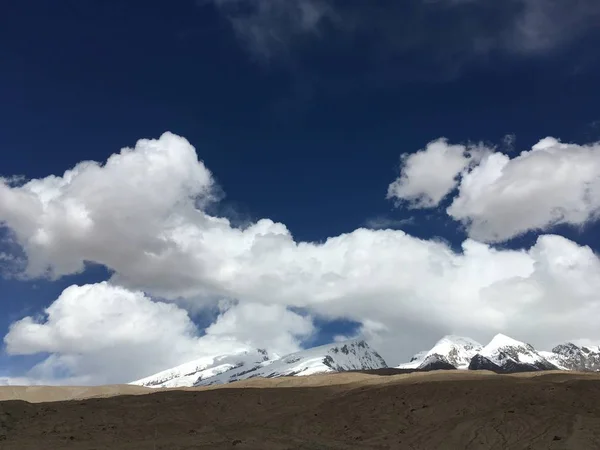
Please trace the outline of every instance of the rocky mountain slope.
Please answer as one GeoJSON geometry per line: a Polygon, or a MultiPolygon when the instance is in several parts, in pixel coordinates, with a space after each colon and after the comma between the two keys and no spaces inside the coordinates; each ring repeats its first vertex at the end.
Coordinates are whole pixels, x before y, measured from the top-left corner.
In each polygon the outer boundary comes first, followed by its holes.
{"type": "Polygon", "coordinates": [[[583,371],[600,371],[600,347],[596,346],[578,346],[572,343],[566,343],[553,348],[551,352],[538,352],[555,365],[564,370],[583,371]]]}

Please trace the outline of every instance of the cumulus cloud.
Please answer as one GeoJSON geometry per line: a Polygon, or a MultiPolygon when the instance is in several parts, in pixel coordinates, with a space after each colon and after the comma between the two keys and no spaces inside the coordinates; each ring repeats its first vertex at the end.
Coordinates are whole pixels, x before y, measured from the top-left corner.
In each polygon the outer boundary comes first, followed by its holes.
{"type": "Polygon", "coordinates": [[[471,160],[470,167],[461,156],[469,150],[465,145],[450,146],[444,141],[436,141],[441,149],[429,146],[426,150],[404,158],[401,176],[390,185],[388,197],[411,202],[413,206],[425,208],[437,206],[442,198],[458,185],[458,191],[447,211],[450,216],[464,224],[470,236],[477,240],[488,242],[501,242],[532,230],[544,230],[559,224],[579,226],[596,219],[600,210],[600,144],[581,145],[560,143],[557,139],[549,137],[540,141],[528,151],[524,151],[514,158],[492,149],[481,150],[482,158],[471,160]]]}
{"type": "Polygon", "coordinates": [[[547,138],[542,140],[531,149],[512,159],[501,153],[494,154],[462,178],[458,196],[447,210],[451,216],[467,224],[470,235],[475,238],[493,242],[505,240],[531,230],[542,230],[557,224],[582,225],[591,220],[596,219],[600,206],[600,144],[584,145],[564,144],[553,138],[547,138]]]}
{"type": "Polygon", "coordinates": [[[274,304],[240,303],[235,306],[227,309],[218,319],[205,330],[206,334],[217,340],[224,338],[229,339],[233,337],[240,342],[250,342],[256,347],[269,349],[273,352],[283,355],[299,350],[299,340],[310,337],[315,330],[312,320],[309,316],[303,316],[293,312],[281,305],[274,304]]]}
{"type": "MultiPolygon", "coordinates": [[[[419,239],[399,230],[358,229],[317,243],[296,241],[285,225],[264,218],[244,227],[234,227],[225,219],[208,215],[203,209],[213,180],[187,140],[168,133],[157,140],[145,140],[113,157],[106,164],[82,163],[62,176],[33,180],[19,186],[0,185],[0,221],[11,230],[28,258],[27,276],[61,276],[81,270],[86,260],[106,266],[115,273],[109,283],[68,288],[40,318],[30,317],[14,323],[4,342],[12,353],[52,353],[34,372],[39,379],[63,373],[74,376],[109,381],[126,381],[210,352],[226,351],[229,345],[276,346],[279,352],[293,351],[312,330],[311,317],[352,320],[361,324],[360,334],[370,339],[393,365],[447,333],[465,334],[484,341],[497,332],[505,332],[544,348],[568,339],[600,339],[594,318],[599,307],[600,262],[591,249],[555,235],[542,235],[530,249],[501,250],[469,238],[458,252],[438,240],[419,239]],[[221,299],[221,316],[200,336],[182,307],[211,308],[221,299]],[[128,373],[102,372],[107,365],[128,373]],[[308,319],[287,309],[306,311],[308,319]]],[[[476,223],[488,223],[498,214],[507,230],[518,230],[524,215],[531,221],[546,213],[543,207],[580,198],[579,207],[596,198],[596,147],[561,144],[548,138],[531,150],[512,159],[492,151],[462,176],[452,212],[468,211],[473,231],[476,223]],[[519,211],[519,218],[508,219],[509,205],[519,211]],[[588,180],[585,191],[575,180],[588,180]]],[[[443,197],[458,172],[471,164],[466,146],[449,152],[430,146],[425,149],[456,161],[442,186],[426,192],[429,204],[443,197]]]]}
{"type": "MultiPolygon", "coordinates": [[[[145,258],[169,258],[169,243],[162,235],[172,220],[176,221],[187,214],[196,214],[196,206],[210,201],[213,183],[211,174],[197,158],[194,148],[183,138],[167,133],[158,140],[140,140],[134,150],[127,148],[109,158],[104,165],[89,161],[80,163],[61,177],[55,176],[32,180],[17,187],[0,180],[0,221],[10,229],[27,254],[28,260],[27,274],[32,277],[46,275],[52,278],[82,271],[86,260],[97,261],[108,266],[113,265],[103,261],[102,252],[109,258],[115,257],[115,243],[120,247],[121,257],[125,258],[140,253],[134,250],[144,248],[145,258]],[[179,216],[174,218],[171,211],[180,205],[179,216]],[[119,235],[119,243],[113,240],[119,235]]],[[[123,265],[136,264],[135,260],[122,259],[123,265]]]]}
{"type": "Polygon", "coordinates": [[[458,184],[458,176],[472,164],[477,163],[486,152],[482,147],[474,147],[468,148],[462,145],[449,145],[446,139],[439,139],[428,144],[426,148],[415,153],[405,155],[402,159],[400,177],[389,185],[387,197],[391,199],[395,199],[408,202],[411,207],[418,208],[428,208],[437,206],[458,184]]]}
{"type": "MultiPolygon", "coordinates": [[[[116,383],[130,381],[191,360],[256,347],[269,349],[274,352],[285,353],[299,349],[299,338],[309,336],[313,331],[311,317],[303,317],[279,305],[243,304],[225,308],[214,323],[201,335],[185,310],[173,304],[153,301],[141,292],[132,291],[104,282],[98,284],[68,287],[46,310],[43,317],[26,317],[12,324],[4,340],[7,352],[12,355],[51,354],[45,360],[33,367],[24,379],[77,384],[116,383]]],[[[18,379],[4,380],[16,384],[18,379]]]]}

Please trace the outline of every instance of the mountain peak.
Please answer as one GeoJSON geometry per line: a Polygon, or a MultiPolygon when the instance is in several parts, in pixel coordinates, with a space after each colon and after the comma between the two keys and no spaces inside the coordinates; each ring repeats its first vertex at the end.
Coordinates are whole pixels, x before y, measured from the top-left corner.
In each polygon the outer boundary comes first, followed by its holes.
{"type": "Polygon", "coordinates": [[[496,365],[506,372],[534,371],[539,370],[550,370],[557,369],[557,366],[549,361],[546,357],[539,353],[529,344],[514,339],[503,334],[497,334],[482,350],[480,353],[487,361],[496,365]]]}
{"type": "Polygon", "coordinates": [[[529,345],[523,342],[514,339],[504,334],[498,333],[492,339],[485,347],[487,349],[498,349],[504,347],[529,347],[529,345]]]}
{"type": "Polygon", "coordinates": [[[456,335],[446,335],[437,342],[434,347],[445,344],[452,344],[459,345],[463,347],[483,347],[480,343],[470,338],[456,335]]]}
{"type": "Polygon", "coordinates": [[[428,351],[418,353],[413,357],[409,363],[403,364],[397,367],[404,369],[432,369],[443,363],[447,366],[452,366],[456,368],[466,369],[468,367],[470,360],[482,347],[478,342],[470,338],[454,335],[446,335],[441,339],[428,351]]]}
{"type": "Polygon", "coordinates": [[[580,352],[581,352],[581,348],[575,344],[570,342],[566,342],[566,343],[558,345],[553,348],[552,347],[552,352],[560,355],[567,356],[571,356],[580,352]]]}

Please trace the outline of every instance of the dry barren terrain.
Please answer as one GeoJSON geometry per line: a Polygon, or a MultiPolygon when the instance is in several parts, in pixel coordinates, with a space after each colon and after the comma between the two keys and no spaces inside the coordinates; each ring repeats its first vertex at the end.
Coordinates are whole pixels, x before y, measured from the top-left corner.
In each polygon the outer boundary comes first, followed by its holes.
{"type": "Polygon", "coordinates": [[[50,387],[0,387],[0,450],[55,449],[129,449],[133,450],[224,449],[424,449],[600,449],[600,375],[550,372],[524,375],[498,375],[482,372],[438,372],[395,375],[388,371],[380,374],[352,373],[250,381],[214,388],[159,391],[130,386],[107,386],[90,388],[50,387]]]}

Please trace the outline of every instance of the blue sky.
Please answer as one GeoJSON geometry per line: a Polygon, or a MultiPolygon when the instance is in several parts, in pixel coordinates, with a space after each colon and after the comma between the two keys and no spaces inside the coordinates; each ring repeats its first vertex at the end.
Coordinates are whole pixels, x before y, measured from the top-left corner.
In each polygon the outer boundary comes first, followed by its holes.
{"type": "MultiPolygon", "coordinates": [[[[543,278],[550,287],[559,281],[535,276],[538,309],[550,315],[538,325],[544,332],[526,326],[525,316],[539,310],[505,307],[507,317],[485,310],[490,283],[464,295],[484,304],[480,319],[458,320],[453,316],[465,306],[460,293],[444,295],[397,281],[410,272],[409,261],[378,253],[382,248],[419,253],[418,245],[444,245],[457,261],[447,263],[449,268],[465,263],[463,243],[469,236],[490,250],[532,254],[531,267],[546,267],[541,255],[551,255],[555,264],[585,258],[585,273],[596,275],[594,253],[599,247],[595,196],[597,148],[591,144],[600,140],[598,32],[592,27],[600,9],[592,0],[583,0],[574,7],[568,1],[515,0],[493,6],[483,0],[427,2],[423,0],[370,2],[233,0],[113,2],[28,0],[5,5],[0,32],[1,177],[23,177],[19,183],[5,184],[6,196],[0,198],[4,278],[0,279],[0,333],[7,335],[10,325],[26,317],[33,317],[10,338],[0,357],[0,375],[31,380],[120,381],[221,348],[212,341],[181,342],[186,351],[148,363],[144,352],[157,343],[181,338],[167,333],[128,348],[131,339],[120,337],[87,353],[68,340],[102,339],[103,333],[88,336],[79,329],[66,333],[63,324],[81,319],[68,313],[50,324],[42,314],[68,286],[99,283],[111,278],[100,302],[72,299],[73,304],[84,305],[98,321],[124,320],[135,311],[117,309],[104,317],[106,302],[143,291],[149,303],[161,301],[189,313],[198,328],[190,333],[247,345],[272,343],[278,352],[361,334],[379,344],[386,358],[400,361],[450,331],[485,340],[499,330],[543,346],[565,339],[600,340],[574,318],[575,329],[557,323],[560,302],[538,288],[543,278]],[[315,244],[306,267],[297,268],[296,259],[269,254],[238,260],[226,253],[208,253],[200,259],[210,267],[224,265],[217,274],[203,268],[185,292],[170,287],[176,277],[135,274],[117,267],[120,260],[136,262],[150,248],[130,246],[118,256],[119,244],[136,239],[119,231],[91,248],[96,231],[82,241],[53,235],[70,210],[43,220],[36,209],[23,213],[16,189],[28,180],[61,175],[82,161],[101,162],[141,139],[158,139],[166,130],[189,141],[212,178],[168,207],[172,208],[208,186],[211,199],[202,205],[202,214],[230,220],[221,245],[236,245],[226,234],[266,219],[282,225],[292,242],[315,244]],[[463,184],[440,188],[446,195],[430,207],[418,208],[418,198],[432,194],[430,180],[461,178],[474,167],[483,167],[490,153],[505,153],[512,162],[547,135],[575,146],[546,161],[529,160],[507,176],[507,185],[536,190],[507,200],[504,186],[475,201],[463,184]],[[435,152],[426,145],[441,137],[465,149],[446,151],[439,170],[465,162],[455,173],[437,174],[428,158],[410,175],[410,155],[435,152]],[[373,284],[371,290],[351,289],[360,269],[393,266],[399,275],[373,284]],[[260,280],[269,275],[268,264],[287,270],[280,280],[254,287],[223,281],[226,268],[260,280]],[[140,353],[139,371],[100,373],[90,361],[101,360],[116,368],[122,359],[117,350],[140,353]],[[422,294],[441,308],[432,321],[416,307],[422,294]],[[362,254],[354,260],[354,272],[343,273],[327,266],[337,259],[362,254]],[[555,242],[531,251],[540,235],[561,235],[573,248],[555,242]],[[32,248],[36,229],[47,229],[52,248],[32,248]],[[566,179],[549,180],[534,168],[563,167],[566,179]],[[61,254],[89,262],[85,270],[62,267],[61,254]],[[394,245],[382,243],[384,229],[401,230],[412,240],[404,248],[399,234],[385,235],[394,245]],[[488,149],[470,159],[457,156],[479,142],[488,149]],[[349,235],[345,251],[318,245],[349,235]],[[51,271],[19,273],[37,258],[51,271]],[[390,184],[404,175],[403,191],[386,199],[390,184]],[[329,294],[323,284],[335,272],[340,291],[329,294]],[[465,203],[449,214],[446,209],[464,192],[465,203]],[[265,317],[272,313],[273,323],[256,323],[262,307],[265,317]],[[511,200],[520,219],[509,220],[511,200]],[[312,279],[311,270],[323,270],[318,282],[312,279]],[[396,321],[385,322],[390,310],[398,314],[396,321]],[[252,273],[249,268],[264,264],[264,272],[252,273]],[[299,288],[285,277],[294,271],[299,288]],[[203,329],[215,322],[215,336],[203,329]],[[371,228],[370,234],[355,234],[362,227],[371,228]]],[[[134,217],[122,226],[138,226],[145,237],[144,221],[134,222],[136,211],[152,207],[154,198],[180,181],[168,178],[145,197],[129,195],[124,181],[123,202],[93,207],[89,197],[76,196],[92,218],[112,210],[116,224],[129,210],[134,217]]],[[[79,189],[111,190],[111,174],[104,171],[99,180],[80,182],[79,189]]],[[[444,261],[433,273],[430,285],[449,290],[444,261]]],[[[590,285],[572,300],[588,315],[590,285]]],[[[484,272],[504,273],[503,262],[477,262],[484,272]]],[[[527,295],[530,291],[520,285],[493,295],[527,295]]],[[[163,327],[188,330],[174,319],[163,327]]],[[[184,142],[170,142],[188,156],[184,142]]],[[[526,271],[509,279],[534,277],[526,271]]],[[[459,274],[455,285],[470,282],[459,274]]],[[[134,172],[138,167],[132,162],[123,165],[134,172]]],[[[173,178],[183,172],[170,166],[173,178]]]]}

